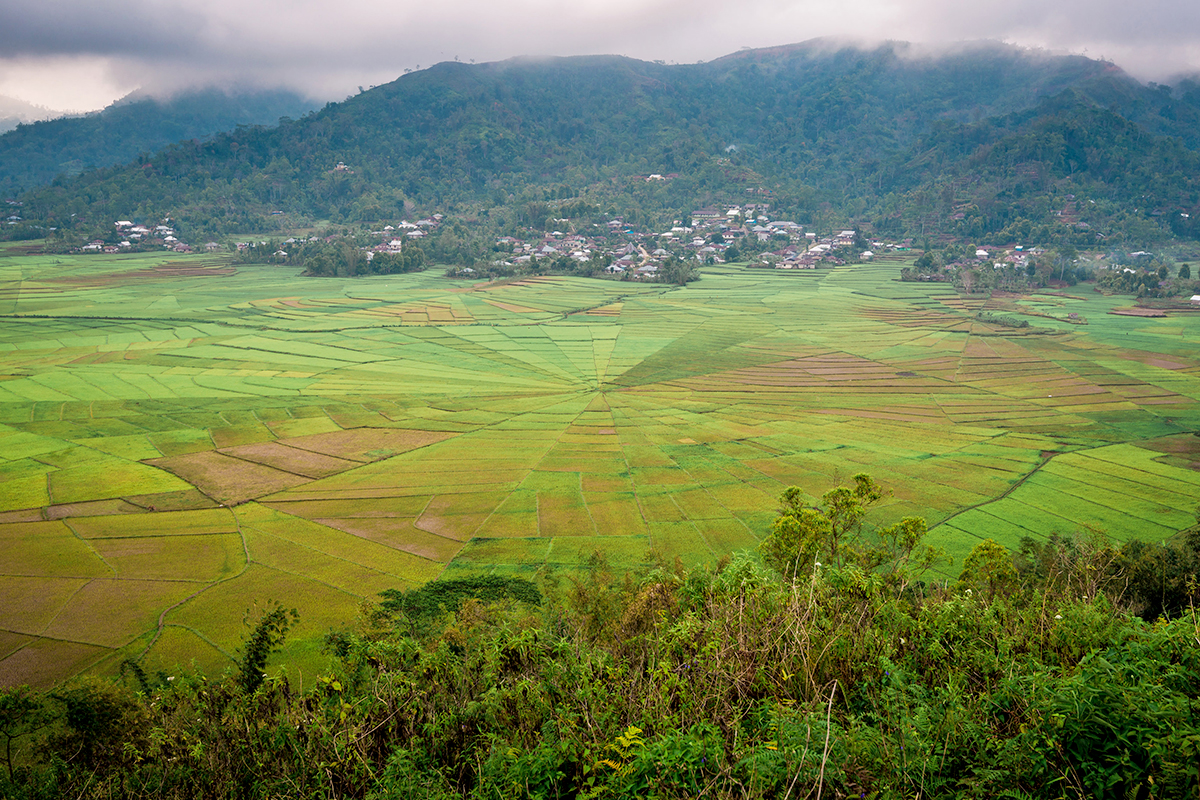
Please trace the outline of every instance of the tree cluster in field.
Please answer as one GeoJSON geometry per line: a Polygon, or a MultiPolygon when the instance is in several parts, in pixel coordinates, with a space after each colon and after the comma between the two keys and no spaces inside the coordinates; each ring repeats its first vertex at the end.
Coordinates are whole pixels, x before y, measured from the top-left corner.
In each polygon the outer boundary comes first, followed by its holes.
{"type": "Polygon", "coordinates": [[[1021,292],[1052,285],[1072,285],[1086,281],[1094,281],[1097,289],[1105,293],[1126,294],[1154,298],[1190,297],[1200,291],[1200,281],[1192,279],[1191,263],[1183,262],[1176,267],[1166,256],[1142,252],[1127,253],[1119,250],[1092,254],[1094,261],[1084,257],[1072,246],[1066,245],[1050,250],[1035,247],[1028,251],[995,250],[1000,259],[971,257],[973,246],[953,244],[940,248],[926,245],[927,249],[910,266],[901,268],[901,281],[949,282],[964,292],[985,292],[993,290],[1021,292]]]}
{"type": "Polygon", "coordinates": [[[977,319],[988,324],[1003,327],[1021,329],[1029,327],[1029,321],[1010,315],[1000,315],[988,312],[981,312],[976,315],[977,319]]]}
{"type": "Polygon", "coordinates": [[[1101,274],[1097,281],[1097,287],[1107,292],[1125,294],[1135,294],[1139,297],[1153,297],[1164,298],[1193,295],[1200,291],[1200,281],[1191,279],[1191,265],[1183,262],[1172,277],[1169,267],[1165,264],[1151,265],[1132,265],[1126,266],[1119,264],[1101,274]]]}
{"type": "Polygon", "coordinates": [[[294,617],[276,603],[252,617],[241,659],[226,676],[150,675],[130,661],[124,683],[84,679],[43,694],[17,687],[0,692],[0,727],[8,760],[0,781],[4,797],[99,797],[618,798],[928,797],[933,798],[1181,798],[1200,791],[1200,621],[1196,614],[1200,535],[1195,529],[1175,543],[1113,545],[1095,533],[1024,542],[1016,554],[987,539],[971,551],[956,582],[931,580],[941,555],[925,545],[925,521],[911,517],[883,526],[866,525],[885,492],[863,474],[816,500],[790,488],[762,549],[691,570],[660,563],[619,578],[599,553],[571,575],[493,576],[435,581],[416,590],[384,592],[384,601],[327,638],[331,667],[318,677],[263,673],[294,617]]]}
{"type": "Polygon", "coordinates": [[[369,250],[353,237],[336,236],[298,241],[248,243],[238,249],[237,259],[243,263],[266,263],[301,267],[306,275],[332,277],[350,277],[366,275],[387,275],[418,271],[426,268],[424,251],[414,243],[407,244],[403,249],[395,252],[369,250]]]}

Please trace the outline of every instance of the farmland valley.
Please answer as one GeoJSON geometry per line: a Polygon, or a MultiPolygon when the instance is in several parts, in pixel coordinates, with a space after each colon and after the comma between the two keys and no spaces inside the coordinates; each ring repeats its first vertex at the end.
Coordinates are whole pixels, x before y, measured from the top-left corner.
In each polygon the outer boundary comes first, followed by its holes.
{"type": "Polygon", "coordinates": [[[169,253],[39,256],[7,244],[0,252],[0,344],[5,362],[0,381],[0,682],[48,685],[84,671],[114,673],[126,657],[163,671],[188,663],[213,673],[230,665],[244,634],[241,611],[272,598],[298,608],[301,620],[280,660],[305,675],[321,668],[320,638],[383,590],[481,574],[533,577],[568,573],[600,551],[619,570],[676,560],[695,566],[756,545],[769,530],[782,489],[793,484],[813,496],[865,470],[886,481],[893,494],[871,512],[878,521],[923,515],[932,528],[928,538],[959,563],[983,537],[1015,548],[1022,537],[1099,530],[1116,539],[1164,540],[1190,525],[1199,487],[1200,313],[1145,317],[1109,313],[1131,301],[1084,284],[1031,295],[964,295],[947,283],[898,282],[909,255],[801,272],[713,264],[686,287],[544,274],[494,281],[446,278],[432,272],[357,278],[303,278],[292,268],[169,253]],[[1027,328],[994,324],[997,315],[1029,321],[1027,328]]]}

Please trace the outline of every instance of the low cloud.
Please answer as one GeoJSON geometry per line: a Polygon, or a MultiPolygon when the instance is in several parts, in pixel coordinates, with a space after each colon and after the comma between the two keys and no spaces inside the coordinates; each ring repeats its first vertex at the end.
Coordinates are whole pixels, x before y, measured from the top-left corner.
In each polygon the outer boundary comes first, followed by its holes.
{"type": "Polygon", "coordinates": [[[158,93],[197,84],[284,85],[323,99],[339,99],[363,86],[392,81],[404,71],[451,59],[489,61],[523,55],[622,54],[640,58],[682,62],[711,59],[744,47],[765,47],[829,35],[860,40],[902,39],[933,44],[989,39],[1107,58],[1142,78],[1159,80],[1200,70],[1200,5],[1158,0],[1147,3],[1082,0],[991,2],[981,5],[948,0],[852,0],[836,5],[814,0],[753,0],[739,4],[706,0],[585,0],[569,4],[539,0],[446,0],[437,4],[398,0],[345,0],[337,5],[313,0],[206,0],[8,0],[0,10],[0,92],[49,106],[50,86],[91,85],[90,96],[101,96],[100,83],[114,97],[136,85],[158,93]],[[44,81],[25,80],[23,91],[13,91],[14,75],[34,76],[40,67],[44,81]]]}

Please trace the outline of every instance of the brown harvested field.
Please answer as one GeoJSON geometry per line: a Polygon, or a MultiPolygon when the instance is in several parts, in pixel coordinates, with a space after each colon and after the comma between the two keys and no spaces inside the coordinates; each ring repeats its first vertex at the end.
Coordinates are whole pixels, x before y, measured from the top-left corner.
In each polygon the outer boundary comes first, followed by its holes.
{"type": "Polygon", "coordinates": [[[91,581],[74,596],[43,632],[46,637],[82,642],[107,647],[119,647],[153,629],[161,611],[194,593],[201,587],[195,583],[172,581],[103,579],[91,581]]]}
{"type": "Polygon", "coordinates": [[[624,304],[619,302],[591,309],[584,313],[594,316],[616,317],[621,315],[620,314],[624,304]]]}
{"type": "Polygon", "coordinates": [[[386,428],[382,429],[366,428],[357,428],[338,432],[314,434],[282,440],[283,444],[333,457],[366,463],[373,462],[452,438],[457,434],[447,432],[386,428]]]}
{"type": "Polygon", "coordinates": [[[192,484],[205,494],[223,504],[237,504],[309,482],[311,479],[262,465],[227,456],[215,451],[202,452],[151,460],[146,463],[165,469],[192,484]]]}
{"type": "Polygon", "coordinates": [[[1115,348],[1103,355],[1105,355],[1171,370],[1183,370],[1195,368],[1196,364],[1180,360],[1176,358],[1167,358],[1163,354],[1128,348],[1115,348]]]}
{"type": "Polygon", "coordinates": [[[96,275],[74,276],[65,276],[45,279],[47,283],[54,283],[87,288],[117,287],[140,283],[156,279],[170,279],[182,277],[229,277],[237,274],[237,269],[223,262],[215,262],[210,267],[201,264],[182,262],[169,262],[152,268],[96,275]]]}
{"type": "Polygon", "coordinates": [[[1153,398],[1175,398],[1183,402],[1196,402],[1192,399],[1163,388],[1146,385],[1120,385],[1112,388],[1113,392],[1127,398],[1138,400],[1153,398]]]}
{"type": "Polygon", "coordinates": [[[317,523],[408,553],[440,563],[446,563],[460,550],[467,537],[462,540],[457,540],[419,529],[407,520],[380,518],[351,518],[347,519],[316,519],[317,523]]]}
{"type": "Polygon", "coordinates": [[[156,512],[208,509],[215,507],[216,503],[201,492],[195,489],[146,495],[126,496],[125,500],[145,510],[156,512]]]}
{"type": "MultiPolygon", "coordinates": [[[[320,487],[309,492],[307,487],[291,490],[263,500],[265,505],[274,505],[281,502],[332,500],[338,501],[371,500],[387,500],[420,497],[426,498],[435,493],[450,494],[454,493],[471,494],[476,492],[507,488],[512,488],[513,484],[489,484],[440,486],[435,483],[427,485],[406,485],[379,487],[368,486],[364,488],[330,488],[320,487]]],[[[443,479],[443,476],[434,476],[435,479],[443,479]]]]}
{"type": "Polygon", "coordinates": [[[1192,367],[1195,365],[1184,363],[1179,361],[1163,358],[1154,357],[1146,359],[1142,362],[1148,365],[1170,370],[1184,370],[1192,367]]]}
{"type": "Polygon", "coordinates": [[[146,272],[169,277],[223,277],[237,274],[237,269],[227,266],[206,268],[202,267],[192,267],[184,265],[172,265],[168,264],[146,272]]]}
{"type": "Polygon", "coordinates": [[[4,512],[0,513],[0,525],[22,522],[39,522],[44,520],[43,512],[41,508],[30,508],[4,512]]]}
{"type": "Polygon", "coordinates": [[[0,628],[11,632],[39,636],[60,611],[80,589],[90,582],[90,578],[57,577],[49,576],[29,577],[17,576],[0,576],[0,628]]]}
{"type": "Polygon", "coordinates": [[[465,502],[457,495],[440,495],[433,497],[414,524],[418,528],[445,537],[460,541],[467,541],[505,498],[497,493],[482,493],[478,496],[470,498],[476,502],[465,502]]]}
{"type": "Polygon", "coordinates": [[[429,502],[429,496],[413,496],[378,499],[370,501],[358,500],[312,500],[290,501],[281,500],[263,501],[265,505],[283,512],[308,519],[325,518],[360,518],[383,517],[414,519],[419,515],[429,502]]]}
{"type": "Polygon", "coordinates": [[[1200,459],[1200,436],[1193,434],[1178,434],[1180,435],[1168,436],[1144,441],[1137,443],[1138,446],[1153,451],[1168,454],[1186,456],[1196,459],[1200,459]]]}
{"type": "Polygon", "coordinates": [[[123,499],[104,500],[52,505],[45,508],[44,514],[47,519],[60,519],[68,517],[114,515],[121,514],[142,513],[146,510],[123,499]]]}
{"type": "Polygon", "coordinates": [[[338,458],[309,450],[288,446],[275,441],[218,449],[220,453],[313,479],[324,477],[359,466],[360,462],[338,458]]]}
{"type": "Polygon", "coordinates": [[[92,645],[73,642],[37,639],[0,661],[0,685],[7,686],[27,684],[35,688],[48,688],[84,670],[110,653],[108,649],[92,645]]]}
{"type": "Polygon", "coordinates": [[[209,429],[211,439],[217,448],[229,448],[241,445],[258,443],[273,439],[274,435],[269,428],[260,423],[252,426],[250,425],[219,427],[209,429]]]}
{"type": "Polygon", "coordinates": [[[237,524],[230,510],[219,508],[205,509],[122,516],[83,517],[73,518],[66,522],[79,538],[87,539],[105,537],[170,536],[237,532],[237,524]]]}
{"type": "Polygon", "coordinates": [[[35,637],[8,631],[0,630],[0,661],[20,648],[34,641],[35,637]]]}

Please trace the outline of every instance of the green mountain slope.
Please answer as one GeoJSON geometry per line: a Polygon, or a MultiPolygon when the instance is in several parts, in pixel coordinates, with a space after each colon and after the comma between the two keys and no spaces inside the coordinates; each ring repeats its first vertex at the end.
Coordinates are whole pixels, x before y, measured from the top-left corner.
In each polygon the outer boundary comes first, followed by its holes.
{"type": "Polygon", "coordinates": [[[300,116],[313,108],[314,103],[294,93],[280,90],[232,93],[211,89],[183,93],[165,101],[133,94],[96,113],[37,122],[19,126],[0,137],[0,196],[9,196],[49,182],[62,173],[71,177],[85,170],[125,163],[139,155],[181,140],[204,137],[242,125],[275,124],[281,116],[300,116]]]}
{"type": "Polygon", "coordinates": [[[521,218],[530,201],[550,203],[545,210],[567,216],[581,208],[653,224],[667,223],[706,203],[764,193],[775,210],[809,222],[851,218],[882,229],[913,234],[956,233],[960,212],[975,236],[999,235],[1020,219],[1049,228],[1056,196],[1085,192],[1105,202],[1094,222],[1124,235],[1173,233],[1156,218],[1130,226],[1124,216],[1196,206],[1194,121],[1200,116],[1200,95],[1190,83],[1175,89],[1141,85],[1105,61],[1043,55],[989,42],[934,56],[900,43],[865,50],[821,42],[741,52],[704,64],[669,66],[613,56],[518,60],[480,65],[441,63],[275,128],[244,128],[203,141],[178,144],[144,163],[94,172],[27,197],[28,215],[63,225],[73,213],[84,220],[161,214],[212,234],[262,225],[274,213],[339,222],[395,218],[407,208],[438,209],[502,224],[521,218]],[[652,185],[636,178],[656,173],[672,178],[652,185]]]}

